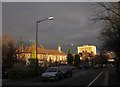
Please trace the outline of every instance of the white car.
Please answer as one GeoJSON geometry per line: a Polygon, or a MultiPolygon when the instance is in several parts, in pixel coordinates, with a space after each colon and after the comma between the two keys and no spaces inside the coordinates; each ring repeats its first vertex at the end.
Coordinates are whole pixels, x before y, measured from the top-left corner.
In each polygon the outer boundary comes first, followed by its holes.
{"type": "Polygon", "coordinates": [[[63,74],[63,73],[59,67],[49,67],[42,75],[42,79],[43,81],[48,80],[55,80],[62,79],[64,77],[63,74]]]}

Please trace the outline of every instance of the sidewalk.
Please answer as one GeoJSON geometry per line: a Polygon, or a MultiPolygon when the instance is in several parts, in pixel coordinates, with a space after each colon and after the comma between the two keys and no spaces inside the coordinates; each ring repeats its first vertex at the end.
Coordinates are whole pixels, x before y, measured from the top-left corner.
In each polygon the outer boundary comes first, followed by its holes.
{"type": "Polygon", "coordinates": [[[119,74],[115,71],[115,67],[110,66],[112,67],[109,69],[109,74],[108,87],[112,87],[113,86],[117,87],[120,86],[120,74],[119,74]]]}
{"type": "Polygon", "coordinates": [[[17,80],[11,80],[9,79],[5,80],[7,79],[2,79],[2,85],[22,85],[32,82],[36,82],[41,80],[41,77],[39,76],[37,77],[28,78],[17,80]]]}

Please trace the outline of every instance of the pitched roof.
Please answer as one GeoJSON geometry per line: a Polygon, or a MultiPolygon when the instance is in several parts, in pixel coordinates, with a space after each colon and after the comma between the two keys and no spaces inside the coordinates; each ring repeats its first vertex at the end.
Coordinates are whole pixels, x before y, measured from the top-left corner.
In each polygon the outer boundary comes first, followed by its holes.
{"type": "MultiPolygon", "coordinates": [[[[59,52],[58,50],[47,49],[41,48],[39,48],[37,49],[39,54],[46,54],[59,55],[65,55],[67,54],[63,52],[59,52]]],[[[33,50],[31,46],[26,46],[24,49],[24,53],[31,53],[33,50]]],[[[35,49],[34,48],[34,50],[35,50],[35,49]]]]}

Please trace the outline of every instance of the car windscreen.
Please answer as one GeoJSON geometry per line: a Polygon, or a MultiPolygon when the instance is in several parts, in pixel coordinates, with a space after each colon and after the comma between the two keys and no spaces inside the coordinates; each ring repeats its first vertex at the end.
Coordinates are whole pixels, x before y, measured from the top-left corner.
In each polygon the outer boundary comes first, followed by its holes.
{"type": "Polygon", "coordinates": [[[60,66],[61,70],[66,70],[71,69],[69,67],[65,66],[60,66]]]}
{"type": "Polygon", "coordinates": [[[55,72],[59,69],[55,68],[49,68],[45,71],[48,72],[55,72]]]}

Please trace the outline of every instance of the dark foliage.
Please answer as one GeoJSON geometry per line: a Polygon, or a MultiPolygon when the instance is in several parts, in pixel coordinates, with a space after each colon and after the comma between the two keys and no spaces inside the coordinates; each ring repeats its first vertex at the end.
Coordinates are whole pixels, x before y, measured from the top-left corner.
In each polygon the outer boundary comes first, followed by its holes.
{"type": "Polygon", "coordinates": [[[6,44],[3,44],[2,47],[2,60],[3,68],[12,68],[14,64],[17,60],[15,55],[16,53],[14,42],[12,40],[10,41],[6,44]]]}
{"type": "Polygon", "coordinates": [[[73,64],[73,58],[72,54],[67,54],[67,63],[71,65],[73,64]]]}
{"type": "Polygon", "coordinates": [[[77,68],[78,64],[80,64],[80,56],[77,54],[76,53],[74,60],[74,64],[77,68]]]}
{"type": "MultiPolygon", "coordinates": [[[[97,18],[93,19],[96,21],[101,21],[102,19],[104,26],[105,27],[102,29],[100,34],[102,35],[100,37],[103,45],[102,46],[102,50],[112,51],[116,53],[117,54],[116,63],[117,63],[116,65],[119,65],[120,63],[120,44],[119,46],[120,40],[120,2],[113,2],[107,3],[101,2],[98,4],[106,10],[106,12],[101,12],[100,14],[102,15],[98,15],[97,18]]],[[[116,66],[118,67],[120,66],[116,66]]],[[[120,72],[120,69],[119,70],[120,72]]]]}

